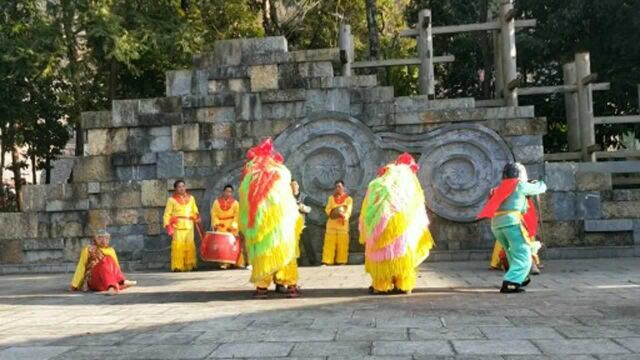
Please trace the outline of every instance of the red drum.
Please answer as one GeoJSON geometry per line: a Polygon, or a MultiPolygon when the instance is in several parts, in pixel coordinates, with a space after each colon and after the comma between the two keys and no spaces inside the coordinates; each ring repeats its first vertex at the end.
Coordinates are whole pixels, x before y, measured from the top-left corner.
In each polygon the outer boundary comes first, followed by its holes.
{"type": "Polygon", "coordinates": [[[230,233],[224,232],[218,232],[208,231],[201,244],[201,256],[204,261],[232,264],[236,264],[241,253],[242,249],[240,240],[230,233]]]}

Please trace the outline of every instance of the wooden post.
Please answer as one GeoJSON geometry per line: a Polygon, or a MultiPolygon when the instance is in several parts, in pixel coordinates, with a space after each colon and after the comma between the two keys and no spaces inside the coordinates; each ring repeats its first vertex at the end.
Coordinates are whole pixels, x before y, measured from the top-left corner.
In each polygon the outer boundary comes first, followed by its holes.
{"type": "Polygon", "coordinates": [[[417,26],[418,34],[417,41],[418,55],[421,61],[419,75],[420,94],[435,96],[433,53],[432,28],[431,13],[430,9],[424,9],[419,12],[419,18],[417,26]]]}
{"type": "Polygon", "coordinates": [[[594,118],[593,113],[592,90],[592,84],[582,81],[591,76],[590,67],[590,56],[588,52],[584,52],[575,54],[576,81],[578,102],[578,115],[580,127],[581,151],[583,161],[595,161],[595,154],[587,150],[595,144],[594,118]]]}
{"type": "MultiPolygon", "coordinates": [[[[568,133],[568,144],[570,152],[581,151],[580,131],[581,133],[578,113],[578,96],[576,92],[564,92],[565,109],[568,133]]],[[[563,75],[564,85],[576,85],[576,65],[574,61],[563,65],[563,75]]]]}
{"type": "Polygon", "coordinates": [[[514,9],[512,0],[503,0],[500,9],[501,38],[503,73],[503,88],[504,98],[507,106],[518,106],[517,88],[509,85],[514,84],[517,78],[516,55],[514,9]]]}
{"type": "Polygon", "coordinates": [[[345,56],[342,60],[342,76],[352,76],[351,65],[353,61],[353,45],[350,25],[341,23],[340,25],[339,42],[339,47],[341,51],[341,56],[345,56]]]}
{"type": "MultiPolygon", "coordinates": [[[[503,95],[503,88],[504,82],[503,77],[502,50],[500,34],[496,31],[492,31],[493,43],[494,65],[495,86],[494,99],[501,99],[503,95]]],[[[492,17],[488,19],[491,20],[497,21],[499,20],[492,17]]]]}

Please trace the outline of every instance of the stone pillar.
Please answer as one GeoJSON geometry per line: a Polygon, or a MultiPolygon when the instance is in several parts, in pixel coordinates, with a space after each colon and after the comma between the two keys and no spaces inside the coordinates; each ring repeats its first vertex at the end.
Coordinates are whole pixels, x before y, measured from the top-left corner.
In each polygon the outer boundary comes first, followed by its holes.
{"type": "Polygon", "coordinates": [[[518,106],[517,89],[509,86],[513,81],[517,79],[516,54],[514,9],[512,0],[504,0],[500,8],[501,38],[501,46],[503,70],[503,94],[507,106],[518,106]]]}
{"type": "MultiPolygon", "coordinates": [[[[503,94],[504,81],[503,76],[502,52],[501,37],[499,32],[495,31],[492,32],[493,42],[494,66],[495,86],[494,98],[498,99],[502,98],[503,94]]],[[[499,19],[492,16],[491,12],[489,12],[488,21],[499,21],[499,19]]]]}
{"type": "Polygon", "coordinates": [[[584,52],[575,54],[576,77],[578,104],[578,113],[580,132],[582,159],[584,161],[595,161],[595,152],[589,153],[588,148],[595,143],[594,119],[593,112],[592,89],[591,83],[584,84],[583,80],[591,74],[590,67],[590,56],[588,52],[584,52]]]}
{"type": "MultiPolygon", "coordinates": [[[[578,112],[578,96],[577,92],[565,92],[564,95],[565,105],[565,109],[568,131],[568,141],[569,151],[573,152],[581,150],[580,127],[578,112]]],[[[576,85],[576,65],[574,61],[563,65],[563,73],[564,85],[576,85]]]]}
{"type": "Polygon", "coordinates": [[[426,95],[435,96],[435,84],[433,60],[433,47],[432,32],[431,11],[428,9],[422,9],[419,14],[419,20],[417,26],[418,33],[417,42],[418,53],[421,61],[419,73],[420,94],[426,95]]]}

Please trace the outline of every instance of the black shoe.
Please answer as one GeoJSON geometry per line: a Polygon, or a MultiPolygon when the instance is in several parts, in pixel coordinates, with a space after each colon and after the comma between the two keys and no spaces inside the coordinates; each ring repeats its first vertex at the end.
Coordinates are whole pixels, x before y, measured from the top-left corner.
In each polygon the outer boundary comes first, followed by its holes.
{"type": "Polygon", "coordinates": [[[524,287],[528,285],[531,281],[531,280],[529,276],[527,276],[527,278],[522,282],[521,287],[524,287]]]}
{"type": "Polygon", "coordinates": [[[515,283],[507,281],[503,281],[502,286],[500,290],[501,293],[520,293],[525,291],[525,290],[521,288],[520,284],[515,283]]]}
{"type": "Polygon", "coordinates": [[[277,284],[276,283],[275,292],[278,293],[283,294],[287,294],[287,287],[283,285],[277,284]]]}

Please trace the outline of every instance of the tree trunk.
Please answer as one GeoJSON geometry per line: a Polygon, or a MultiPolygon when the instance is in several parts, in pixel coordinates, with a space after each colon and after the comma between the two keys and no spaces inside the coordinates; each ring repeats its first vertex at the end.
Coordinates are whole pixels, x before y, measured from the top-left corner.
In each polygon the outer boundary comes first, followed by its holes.
{"type": "Polygon", "coordinates": [[[74,21],[76,17],[76,12],[74,7],[69,0],[60,0],[62,12],[62,29],[66,43],[66,53],[69,64],[69,78],[74,94],[73,104],[70,110],[69,117],[75,128],[76,143],[75,156],[82,156],[84,144],[80,118],[80,98],[82,97],[78,75],[79,68],[78,63],[78,49],[74,21]]]}
{"type": "Polygon", "coordinates": [[[4,182],[4,178],[5,160],[5,153],[4,138],[1,136],[4,135],[4,129],[0,134],[0,175],[2,178],[2,182],[4,182]]]}
{"type": "MultiPolygon", "coordinates": [[[[491,85],[493,56],[491,52],[492,44],[492,32],[484,31],[479,33],[480,38],[479,41],[480,44],[483,62],[484,77],[481,83],[482,95],[482,99],[489,99],[491,96],[491,85]]],[[[479,16],[479,22],[491,21],[489,14],[489,0],[481,0],[479,16]]],[[[493,49],[493,51],[500,51],[500,49],[493,49]]]]}
{"type": "Polygon", "coordinates": [[[16,195],[16,207],[18,211],[21,211],[21,206],[22,192],[21,194],[22,186],[22,182],[20,162],[20,156],[18,147],[14,145],[11,152],[12,160],[12,170],[14,174],[14,183],[16,195]]]}
{"type": "Polygon", "coordinates": [[[45,182],[46,184],[50,184],[51,180],[51,158],[47,156],[45,160],[45,182]]]}
{"type": "Polygon", "coordinates": [[[115,100],[116,96],[117,79],[118,65],[116,59],[112,58],[111,60],[110,58],[109,81],[109,104],[112,104],[113,100],[115,100]]]}
{"type": "MultiPolygon", "coordinates": [[[[369,53],[369,60],[377,60],[381,59],[380,48],[380,43],[378,27],[377,22],[378,11],[377,9],[376,0],[366,0],[367,27],[368,31],[369,53]]],[[[378,80],[384,80],[386,77],[384,68],[377,68],[376,71],[378,75],[378,80]]]]}
{"type": "Polygon", "coordinates": [[[37,160],[35,154],[32,154],[31,156],[32,174],[32,184],[36,185],[37,183],[37,160]]]}

